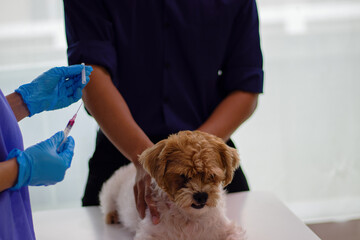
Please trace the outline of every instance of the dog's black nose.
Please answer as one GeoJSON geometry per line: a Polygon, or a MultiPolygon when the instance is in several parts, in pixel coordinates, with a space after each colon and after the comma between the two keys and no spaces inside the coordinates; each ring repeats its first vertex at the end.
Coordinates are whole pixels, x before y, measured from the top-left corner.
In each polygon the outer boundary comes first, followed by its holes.
{"type": "Polygon", "coordinates": [[[208,198],[208,194],[205,192],[198,192],[194,194],[193,197],[195,201],[199,204],[205,204],[208,198]]]}

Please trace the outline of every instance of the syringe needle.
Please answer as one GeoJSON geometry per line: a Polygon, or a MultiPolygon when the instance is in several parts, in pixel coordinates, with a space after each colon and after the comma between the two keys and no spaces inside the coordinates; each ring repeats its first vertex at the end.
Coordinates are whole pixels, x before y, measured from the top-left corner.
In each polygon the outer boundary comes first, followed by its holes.
{"type": "Polygon", "coordinates": [[[74,115],[69,121],[67,125],[64,130],[64,138],[60,144],[57,149],[57,152],[59,152],[62,145],[66,140],[75,122],[75,121],[77,114],[81,107],[83,103],[83,101],[81,104],[74,115]]]}
{"type": "Polygon", "coordinates": [[[76,113],[78,113],[80,109],[83,104],[83,102],[81,102],[81,104],[77,110],[74,116],[78,114],[76,113]]]}

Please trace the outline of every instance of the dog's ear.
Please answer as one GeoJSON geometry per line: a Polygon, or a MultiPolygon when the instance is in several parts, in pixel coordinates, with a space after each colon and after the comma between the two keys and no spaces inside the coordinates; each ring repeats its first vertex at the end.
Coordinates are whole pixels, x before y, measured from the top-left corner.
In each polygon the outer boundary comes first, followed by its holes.
{"type": "Polygon", "coordinates": [[[240,159],[238,153],[236,149],[228,146],[224,143],[220,147],[219,151],[224,168],[225,172],[224,186],[226,186],[232,181],[234,172],[240,165],[240,159]]]}
{"type": "Polygon", "coordinates": [[[166,144],[166,140],[162,140],[153,146],[145,150],[139,157],[139,161],[143,166],[145,170],[149,173],[151,177],[155,179],[160,187],[162,186],[161,181],[162,181],[165,170],[166,164],[165,159],[160,158],[161,153],[163,150],[166,144]]]}
{"type": "Polygon", "coordinates": [[[220,138],[214,135],[208,134],[203,132],[199,132],[200,134],[206,138],[209,142],[213,144],[214,147],[218,152],[220,156],[220,165],[221,163],[224,171],[224,175],[223,186],[227,186],[232,180],[233,178],[234,172],[240,165],[240,159],[238,153],[236,149],[229,146],[220,138]]]}

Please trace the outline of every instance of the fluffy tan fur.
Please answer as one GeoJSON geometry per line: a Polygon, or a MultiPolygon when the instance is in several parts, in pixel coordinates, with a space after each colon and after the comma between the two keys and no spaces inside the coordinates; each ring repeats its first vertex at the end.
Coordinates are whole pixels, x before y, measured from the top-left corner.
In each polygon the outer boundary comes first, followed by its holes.
{"type": "Polygon", "coordinates": [[[136,169],[133,164],[120,168],[104,185],[100,194],[101,207],[107,223],[115,223],[119,221],[126,227],[137,234],[134,239],[163,240],[188,240],[192,239],[203,240],[236,240],[243,239],[244,235],[243,229],[229,220],[225,215],[225,204],[223,187],[231,182],[234,171],[239,165],[239,157],[236,150],[226,145],[223,140],[213,135],[198,131],[182,131],[161,141],[145,151],[139,156],[139,160],[152,177],[153,199],[156,203],[161,219],[159,225],[153,225],[148,211],[144,220],[140,219],[136,210],[134,196],[132,191],[135,180],[136,169]]]}
{"type": "Polygon", "coordinates": [[[160,188],[168,194],[171,200],[176,202],[181,206],[187,206],[192,203],[192,194],[195,192],[207,192],[209,196],[208,206],[215,206],[219,193],[218,189],[219,185],[226,186],[231,182],[234,171],[239,165],[239,158],[236,149],[227,146],[222,139],[208,133],[197,131],[183,131],[170,136],[166,139],[161,141],[151,148],[147,149],[140,155],[139,160],[152,177],[155,179],[160,188]]]}

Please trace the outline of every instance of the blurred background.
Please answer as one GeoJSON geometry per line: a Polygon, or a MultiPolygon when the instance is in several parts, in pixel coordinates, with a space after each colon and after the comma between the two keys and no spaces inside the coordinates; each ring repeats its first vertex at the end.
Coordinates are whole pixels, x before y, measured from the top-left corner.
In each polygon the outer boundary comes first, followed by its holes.
{"type": "MultiPolygon", "coordinates": [[[[360,96],[359,92],[360,86],[359,70],[360,62],[360,0],[257,0],[261,25],[260,28],[264,61],[265,79],[264,94],[260,96],[258,108],[252,118],[240,127],[232,137],[238,147],[244,169],[252,190],[270,191],[283,201],[300,219],[309,224],[328,222],[342,222],[360,218],[360,96]]],[[[54,66],[67,65],[63,12],[63,3],[59,0],[20,0],[10,1],[0,0],[0,86],[5,95],[10,93],[21,84],[29,82],[44,71],[54,66]]],[[[76,144],[74,159],[64,181],[52,187],[31,187],[30,192],[33,211],[58,208],[79,207],[87,176],[87,163],[94,150],[97,123],[81,109],[71,135],[75,138],[76,144]]],[[[79,102],[66,109],[47,113],[24,120],[20,124],[23,133],[25,148],[49,137],[56,132],[63,129],[81,103],[79,102]]]]}

